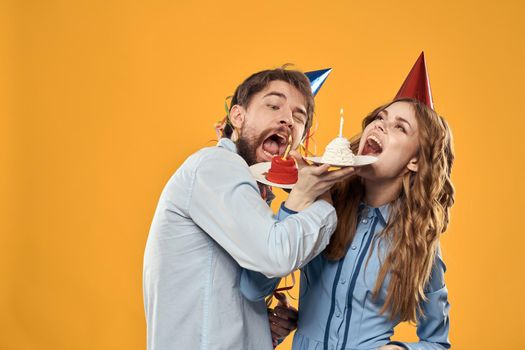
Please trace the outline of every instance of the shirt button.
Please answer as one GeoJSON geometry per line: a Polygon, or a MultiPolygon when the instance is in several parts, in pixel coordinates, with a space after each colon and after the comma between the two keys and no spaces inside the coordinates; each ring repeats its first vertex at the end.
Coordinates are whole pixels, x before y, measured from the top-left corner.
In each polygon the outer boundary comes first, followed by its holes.
{"type": "Polygon", "coordinates": [[[362,222],[364,224],[368,223],[368,219],[363,219],[362,222]]]}
{"type": "Polygon", "coordinates": [[[345,284],[346,283],[346,279],[342,279],[341,282],[341,284],[345,284]]]}
{"type": "Polygon", "coordinates": [[[336,318],[337,316],[338,318],[341,316],[340,312],[337,312],[336,314],[336,318]]]}
{"type": "Polygon", "coordinates": [[[351,247],[352,250],[356,250],[357,248],[358,247],[354,245],[352,246],[351,247]]]}

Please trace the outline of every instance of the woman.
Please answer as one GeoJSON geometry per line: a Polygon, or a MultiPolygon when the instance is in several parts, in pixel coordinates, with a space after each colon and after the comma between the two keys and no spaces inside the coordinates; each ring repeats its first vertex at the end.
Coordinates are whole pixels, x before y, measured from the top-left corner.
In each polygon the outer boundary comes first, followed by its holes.
{"type": "MultiPolygon", "coordinates": [[[[440,254],[439,235],[446,230],[454,193],[450,177],[453,155],[451,134],[445,121],[429,107],[415,99],[398,99],[373,111],[363,122],[363,132],[352,146],[358,154],[378,156],[378,161],[371,166],[360,168],[357,176],[337,186],[332,193],[338,216],[338,226],[326,250],[302,268],[298,328],[294,338],[293,349],[382,349],[446,349],[450,347],[448,336],[449,329],[447,291],[443,278],[445,267],[440,254]],[[394,327],[401,321],[417,322],[418,343],[390,342],[394,327]]],[[[259,275],[244,271],[241,281],[242,294],[251,299],[256,299],[270,293],[276,282],[270,283],[259,275]]]]}

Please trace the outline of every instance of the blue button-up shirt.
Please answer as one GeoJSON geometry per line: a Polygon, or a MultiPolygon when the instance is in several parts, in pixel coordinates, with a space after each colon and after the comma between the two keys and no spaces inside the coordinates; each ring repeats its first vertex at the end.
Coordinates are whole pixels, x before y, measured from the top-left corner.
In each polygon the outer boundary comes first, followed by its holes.
{"type": "Polygon", "coordinates": [[[261,272],[270,277],[282,276],[305,265],[325,248],[337,224],[335,208],[321,199],[294,216],[275,218],[272,211],[261,197],[257,183],[252,176],[246,163],[236,152],[235,144],[227,139],[221,139],[216,147],[205,148],[190,156],[169,180],[161,195],[150,230],[145,250],[143,277],[144,300],[147,326],[147,342],[149,350],[187,349],[192,350],[271,350],[272,346],[266,307],[263,301],[253,302],[244,298],[240,292],[239,284],[242,267],[261,272]]]}
{"type": "MultiPolygon", "coordinates": [[[[449,307],[444,279],[445,266],[438,251],[433,267],[430,281],[426,288],[426,300],[422,305],[425,316],[418,319],[417,331],[420,341],[415,343],[389,341],[399,320],[390,320],[389,313],[379,314],[384,304],[389,281],[388,275],[376,299],[372,295],[380,268],[380,261],[384,261],[388,250],[388,241],[377,239],[378,235],[385,227],[388,220],[388,205],[377,208],[362,205],[355,236],[344,258],[338,261],[327,260],[323,255],[317,257],[301,269],[301,277],[298,328],[294,336],[293,350],[330,349],[374,350],[385,344],[395,344],[408,349],[447,349],[451,346],[448,339],[449,325],[449,307]]],[[[262,275],[245,270],[241,277],[241,291],[249,300],[257,300],[272,292],[279,279],[267,279],[262,275]]]]}

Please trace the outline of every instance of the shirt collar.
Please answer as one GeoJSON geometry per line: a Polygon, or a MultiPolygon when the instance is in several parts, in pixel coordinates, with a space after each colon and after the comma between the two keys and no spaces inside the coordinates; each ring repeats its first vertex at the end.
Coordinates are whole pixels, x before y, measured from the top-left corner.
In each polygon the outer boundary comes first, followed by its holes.
{"type": "MultiPolygon", "coordinates": [[[[236,145],[231,139],[227,138],[221,138],[217,143],[217,147],[221,147],[226,149],[232,152],[237,153],[237,149],[236,145]]],[[[273,200],[274,200],[276,196],[274,194],[271,190],[271,189],[272,188],[267,186],[267,195],[266,200],[269,205],[273,200]]]]}
{"type": "Polygon", "coordinates": [[[217,142],[217,146],[220,147],[224,148],[232,152],[237,153],[237,149],[236,145],[231,139],[227,138],[222,138],[217,142]]]}
{"type": "Polygon", "coordinates": [[[376,215],[378,215],[380,221],[382,222],[383,226],[385,226],[388,221],[390,212],[390,204],[386,204],[379,207],[374,207],[361,202],[359,205],[359,210],[361,214],[362,215],[367,217],[371,219],[372,218],[376,215]]]}

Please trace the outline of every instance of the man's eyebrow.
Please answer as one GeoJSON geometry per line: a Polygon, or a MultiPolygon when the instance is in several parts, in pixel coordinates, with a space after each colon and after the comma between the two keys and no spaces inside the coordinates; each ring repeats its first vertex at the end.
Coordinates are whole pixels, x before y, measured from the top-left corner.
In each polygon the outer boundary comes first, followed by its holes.
{"type": "Polygon", "coordinates": [[[306,118],[307,114],[306,112],[303,108],[299,107],[296,107],[294,110],[294,112],[297,112],[303,114],[306,118]]]}
{"type": "MultiPolygon", "coordinates": [[[[272,91],[263,96],[263,98],[270,96],[276,96],[282,98],[287,99],[286,95],[282,93],[276,91],[272,91]]],[[[303,109],[305,108],[297,107],[294,110],[294,112],[297,112],[303,114],[306,118],[307,114],[306,111],[303,109]]]]}
{"type": "Polygon", "coordinates": [[[282,93],[275,91],[271,91],[273,92],[270,92],[263,96],[263,98],[270,96],[277,96],[281,98],[287,99],[286,95],[282,93]]]}

